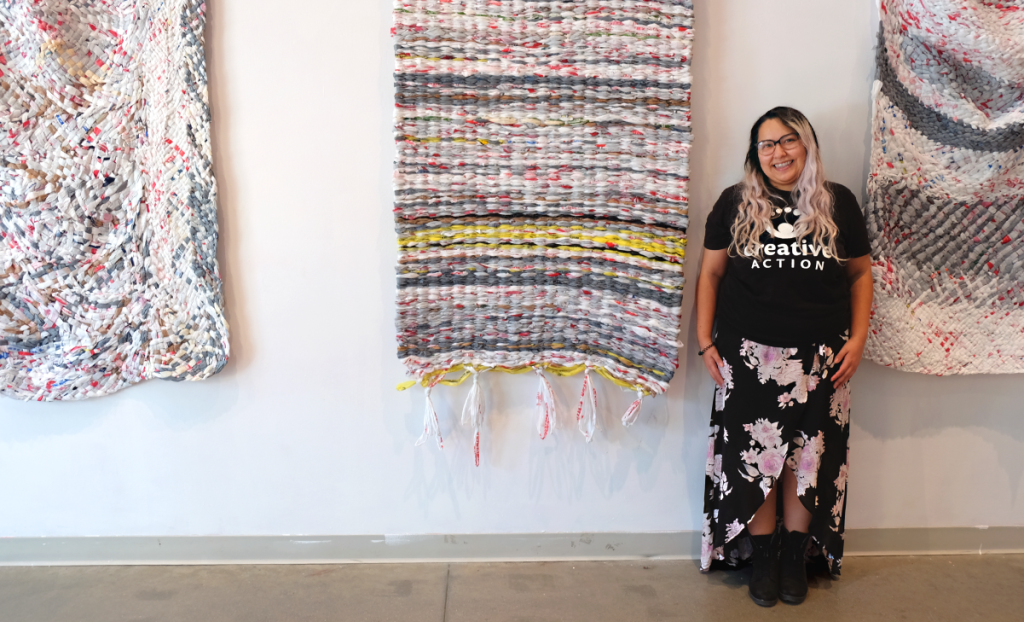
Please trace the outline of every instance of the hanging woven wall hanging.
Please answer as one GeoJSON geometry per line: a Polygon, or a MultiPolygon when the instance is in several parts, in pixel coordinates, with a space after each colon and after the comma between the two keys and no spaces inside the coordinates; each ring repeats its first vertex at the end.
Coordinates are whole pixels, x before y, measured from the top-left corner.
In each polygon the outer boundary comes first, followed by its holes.
{"type": "Polygon", "coordinates": [[[545,437],[555,423],[548,374],[585,374],[583,396],[576,415],[588,441],[596,427],[595,373],[639,394],[625,421],[633,421],[643,396],[664,393],[676,368],[687,214],[688,154],[691,142],[689,69],[694,11],[690,0],[641,1],[397,0],[394,11],[397,167],[395,177],[395,213],[399,244],[397,320],[399,357],[428,391],[424,438],[442,439],[429,392],[437,384],[474,380],[463,421],[475,429],[477,461],[482,410],[477,376],[485,371],[539,374],[539,433],[545,437]]]}
{"type": "Polygon", "coordinates": [[[868,183],[867,222],[872,239],[876,302],[866,352],[871,360],[899,369],[939,375],[952,374],[1024,372],[1024,69],[1024,1],[932,0],[882,0],[878,61],[879,80],[875,84],[871,170],[868,183]]]}
{"type": "Polygon", "coordinates": [[[0,146],[3,158],[0,263],[0,392],[24,400],[69,400],[104,395],[149,378],[192,380],[208,377],[224,367],[229,350],[217,264],[216,188],[212,174],[203,36],[205,4],[200,0],[121,0],[94,2],[8,0],[0,4],[0,146]]]}

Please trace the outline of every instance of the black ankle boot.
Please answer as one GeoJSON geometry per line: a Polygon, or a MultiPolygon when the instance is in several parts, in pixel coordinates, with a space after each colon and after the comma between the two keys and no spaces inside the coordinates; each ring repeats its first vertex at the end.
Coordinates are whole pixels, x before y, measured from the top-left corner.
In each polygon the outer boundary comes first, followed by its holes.
{"type": "Polygon", "coordinates": [[[808,585],[806,569],[804,558],[810,536],[808,533],[798,532],[790,532],[783,529],[780,559],[779,597],[785,602],[791,604],[799,604],[804,601],[808,592],[808,585]]]}
{"type": "Polygon", "coordinates": [[[777,604],[779,587],[779,563],[780,535],[777,531],[772,534],[749,536],[753,547],[753,554],[751,558],[753,570],[749,585],[749,593],[752,600],[760,606],[769,607],[777,604]]]}

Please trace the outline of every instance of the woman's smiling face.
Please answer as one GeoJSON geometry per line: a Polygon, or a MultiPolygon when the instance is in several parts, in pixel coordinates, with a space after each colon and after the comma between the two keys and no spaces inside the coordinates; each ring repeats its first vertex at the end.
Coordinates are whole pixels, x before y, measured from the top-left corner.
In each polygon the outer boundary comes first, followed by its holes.
{"type": "MultiPolygon", "coordinates": [[[[781,190],[790,191],[795,187],[804,168],[806,157],[806,150],[802,142],[799,140],[788,150],[778,143],[770,153],[762,154],[759,150],[758,155],[762,170],[773,186],[781,190]]],[[[795,134],[794,130],[777,119],[771,118],[762,123],[758,131],[758,142],[768,140],[776,141],[789,134],[795,134]]]]}

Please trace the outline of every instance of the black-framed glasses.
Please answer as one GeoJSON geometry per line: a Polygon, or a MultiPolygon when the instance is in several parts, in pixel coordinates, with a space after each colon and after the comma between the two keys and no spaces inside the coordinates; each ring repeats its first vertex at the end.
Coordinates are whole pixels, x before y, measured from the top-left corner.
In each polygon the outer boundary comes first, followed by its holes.
{"type": "Polygon", "coordinates": [[[776,145],[780,145],[787,151],[794,149],[800,143],[800,139],[798,133],[791,133],[783,136],[777,140],[763,140],[755,144],[760,155],[769,155],[774,152],[776,145]]]}

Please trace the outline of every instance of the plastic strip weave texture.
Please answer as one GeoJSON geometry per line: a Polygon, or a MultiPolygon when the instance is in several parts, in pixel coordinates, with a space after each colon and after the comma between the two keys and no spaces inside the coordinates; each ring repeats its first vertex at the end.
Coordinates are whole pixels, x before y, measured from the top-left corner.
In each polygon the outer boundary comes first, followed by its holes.
{"type": "Polygon", "coordinates": [[[871,360],[900,369],[937,375],[1024,372],[1024,62],[1024,0],[981,1],[973,0],[882,0],[878,63],[879,78],[875,86],[872,151],[866,214],[871,236],[876,303],[866,353],[871,360]]]}
{"type": "Polygon", "coordinates": [[[563,375],[592,370],[621,385],[648,394],[663,394],[676,369],[687,218],[688,155],[691,142],[690,76],[693,12],[690,0],[643,1],[397,0],[394,10],[397,167],[395,215],[399,241],[398,289],[398,352],[411,374],[427,386],[432,375],[461,370],[548,371],[563,375]]]}
{"type": "Polygon", "coordinates": [[[1,0],[0,5],[0,139],[0,198],[3,202],[0,236],[0,391],[9,396],[29,400],[67,400],[104,395],[148,378],[187,380],[206,378],[223,368],[229,352],[217,263],[216,186],[212,175],[203,37],[205,4],[199,0],[118,0],[107,2],[1,0]]]}

